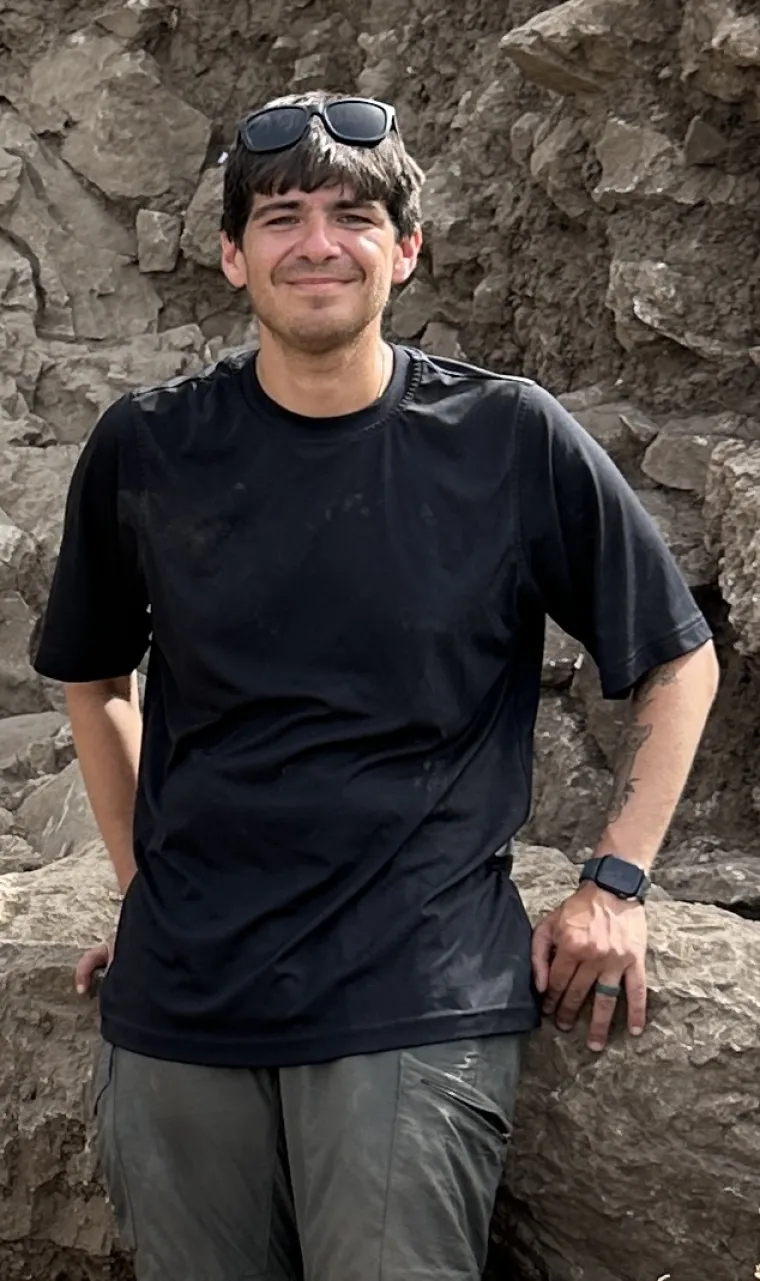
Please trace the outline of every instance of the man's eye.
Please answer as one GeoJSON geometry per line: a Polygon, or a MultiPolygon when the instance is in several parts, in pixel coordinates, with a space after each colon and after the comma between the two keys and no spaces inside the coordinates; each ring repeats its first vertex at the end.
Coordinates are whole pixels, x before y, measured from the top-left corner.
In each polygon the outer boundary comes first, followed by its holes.
{"type": "Polygon", "coordinates": [[[283,215],[266,220],[266,226],[291,225],[297,221],[295,215],[283,215]]]}

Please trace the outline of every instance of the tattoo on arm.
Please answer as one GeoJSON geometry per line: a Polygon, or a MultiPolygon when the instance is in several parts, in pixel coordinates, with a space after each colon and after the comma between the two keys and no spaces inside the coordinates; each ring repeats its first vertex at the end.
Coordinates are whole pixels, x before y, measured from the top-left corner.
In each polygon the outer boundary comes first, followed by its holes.
{"type": "Polygon", "coordinates": [[[613,823],[619,819],[625,807],[635,792],[636,779],[633,773],[638,753],[651,735],[653,726],[639,719],[650,703],[656,689],[673,683],[677,679],[678,669],[670,664],[665,664],[650,671],[636,688],[632,698],[631,710],[634,718],[624,732],[620,746],[614,774],[612,791],[608,808],[607,823],[613,823]]]}
{"type": "Polygon", "coordinates": [[[633,702],[636,707],[641,708],[647,705],[656,689],[673,683],[678,677],[678,668],[671,664],[665,664],[651,670],[642,680],[635,690],[633,697],[633,702]]]}
{"type": "Polygon", "coordinates": [[[611,796],[608,808],[607,823],[613,823],[619,819],[623,810],[634,793],[637,780],[633,775],[636,758],[642,746],[649,738],[652,732],[652,724],[641,724],[635,721],[624,732],[615,769],[611,796]]]}

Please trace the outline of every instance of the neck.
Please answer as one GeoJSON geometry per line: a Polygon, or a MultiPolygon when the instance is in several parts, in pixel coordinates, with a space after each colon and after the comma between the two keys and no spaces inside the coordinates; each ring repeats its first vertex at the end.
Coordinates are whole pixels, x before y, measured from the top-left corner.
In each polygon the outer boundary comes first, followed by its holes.
{"type": "Polygon", "coordinates": [[[309,354],[287,348],[272,334],[261,326],[256,371],[262,388],[271,399],[288,411],[312,417],[336,417],[358,411],[373,403],[386,388],[392,369],[391,353],[377,332],[362,335],[352,344],[324,354],[309,354]]]}

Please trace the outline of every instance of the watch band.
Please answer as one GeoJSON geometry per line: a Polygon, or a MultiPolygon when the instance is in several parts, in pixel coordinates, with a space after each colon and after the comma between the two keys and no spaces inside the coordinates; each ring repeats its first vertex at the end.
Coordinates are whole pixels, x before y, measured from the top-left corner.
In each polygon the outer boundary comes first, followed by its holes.
{"type": "Polygon", "coordinates": [[[591,857],[583,864],[580,874],[580,883],[590,879],[604,889],[623,900],[636,899],[643,904],[651,888],[651,878],[636,864],[612,854],[591,857]]]}

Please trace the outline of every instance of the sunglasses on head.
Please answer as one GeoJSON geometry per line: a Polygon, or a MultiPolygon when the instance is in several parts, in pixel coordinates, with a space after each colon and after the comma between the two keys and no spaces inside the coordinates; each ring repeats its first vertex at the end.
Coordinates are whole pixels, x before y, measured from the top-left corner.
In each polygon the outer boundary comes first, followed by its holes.
{"type": "Polygon", "coordinates": [[[388,104],[365,98],[336,99],[323,104],[270,106],[255,111],[237,125],[238,138],[251,153],[267,153],[287,149],[297,144],[304,136],[314,115],[320,118],[324,127],[335,140],[348,145],[371,147],[381,142],[394,130],[398,132],[395,109],[388,104]]]}

